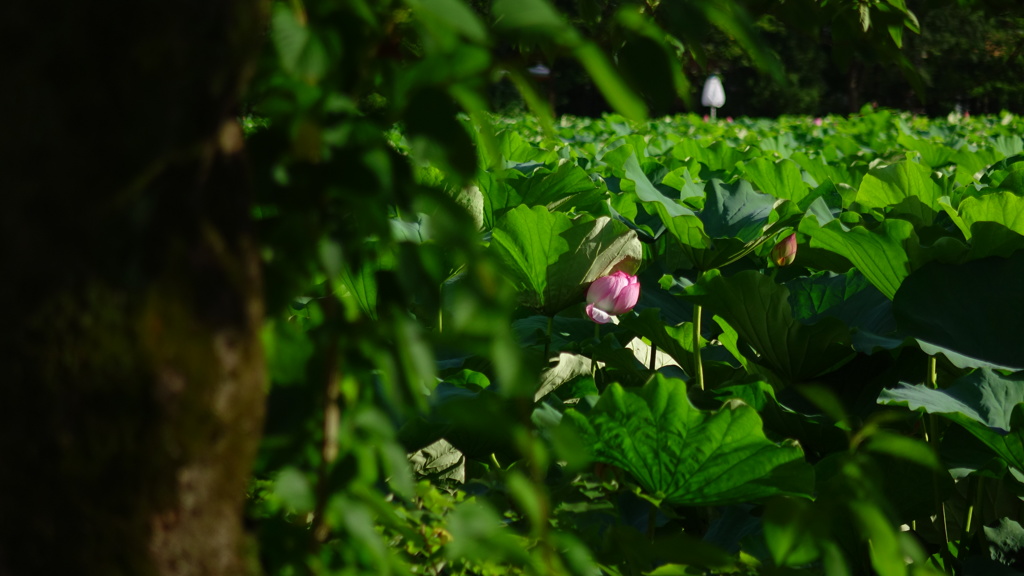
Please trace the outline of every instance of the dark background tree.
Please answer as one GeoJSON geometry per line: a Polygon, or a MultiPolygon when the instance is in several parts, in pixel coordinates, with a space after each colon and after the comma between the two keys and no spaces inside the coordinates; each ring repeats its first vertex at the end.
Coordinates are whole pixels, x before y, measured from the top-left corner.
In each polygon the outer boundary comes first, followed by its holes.
{"type": "Polygon", "coordinates": [[[0,219],[0,291],[5,305],[0,333],[0,517],[0,574],[242,574],[242,508],[245,484],[260,433],[265,380],[258,333],[263,311],[259,262],[249,223],[248,173],[240,154],[242,133],[234,118],[259,43],[264,20],[259,0],[120,3],[112,5],[14,3],[4,6],[0,29],[13,51],[4,66],[2,165],[3,210],[0,219]]]}
{"type": "MultiPolygon", "coordinates": [[[[906,2],[919,24],[920,34],[907,30],[904,15],[879,2],[870,11],[866,32],[858,8],[869,4],[849,2],[829,3],[824,6],[813,0],[778,2],[757,1],[739,2],[766,50],[761,56],[775,55],[785,71],[774,75],[737,41],[736,30],[711,26],[698,9],[685,20],[685,52],[681,52],[684,69],[692,84],[689,89],[691,107],[683,99],[653,107],[658,112],[701,111],[691,105],[698,100],[703,77],[715,71],[724,77],[728,103],[722,114],[773,117],[782,114],[848,114],[867,104],[910,110],[941,117],[957,108],[977,113],[1024,112],[1024,31],[1024,11],[1019,3],[992,0],[968,2],[906,2]]],[[[554,72],[551,80],[559,113],[595,116],[609,109],[577,64],[553,55],[537,54],[539,61],[546,57],[554,72]]],[[[633,37],[621,27],[607,26],[618,8],[628,3],[567,1],[559,5],[597,35],[602,35],[617,57],[628,53],[633,37]]],[[[619,69],[639,87],[649,76],[642,66],[637,73],[634,60],[619,60],[619,69]]],[[[661,6],[654,14],[665,29],[673,31],[672,19],[661,6]]]]}

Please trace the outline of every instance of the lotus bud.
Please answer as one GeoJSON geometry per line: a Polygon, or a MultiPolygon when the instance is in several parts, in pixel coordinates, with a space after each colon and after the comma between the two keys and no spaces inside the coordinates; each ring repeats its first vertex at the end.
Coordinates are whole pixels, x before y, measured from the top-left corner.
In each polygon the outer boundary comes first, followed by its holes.
{"type": "Polygon", "coordinates": [[[795,259],[797,251],[797,240],[794,232],[774,246],[771,252],[771,260],[779,267],[787,266],[793,263],[795,259]]]}
{"type": "Polygon", "coordinates": [[[640,291],[640,285],[636,276],[630,275],[622,271],[618,271],[613,274],[599,278],[592,283],[588,290],[586,299],[588,304],[586,308],[587,315],[594,321],[600,324],[610,323],[613,317],[629,311],[637,304],[640,291]]]}

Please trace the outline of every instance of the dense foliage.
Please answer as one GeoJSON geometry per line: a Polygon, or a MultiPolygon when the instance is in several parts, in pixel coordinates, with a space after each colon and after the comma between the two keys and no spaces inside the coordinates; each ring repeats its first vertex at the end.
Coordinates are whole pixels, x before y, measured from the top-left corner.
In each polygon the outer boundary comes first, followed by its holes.
{"type": "MultiPolygon", "coordinates": [[[[258,535],[260,562],[268,574],[510,574],[896,574],[999,570],[1018,562],[1022,453],[1019,337],[1024,248],[1021,120],[1012,116],[935,121],[866,108],[858,117],[705,123],[695,115],[647,121],[644,101],[628,89],[601,50],[540,1],[496,2],[486,22],[457,1],[424,1],[401,6],[274,4],[269,58],[253,102],[262,122],[247,138],[259,193],[254,211],[264,243],[270,317],[264,332],[271,384],[267,427],[250,492],[248,517],[258,535]],[[501,69],[488,48],[494,37],[537,43],[575,57],[624,116],[553,121],[520,66],[507,69],[541,117],[499,118],[484,113],[487,71],[501,69]],[[598,324],[586,312],[592,282],[615,272],[640,279],[640,301],[607,305],[618,321],[598,324]],[[797,253],[788,266],[771,265],[775,244],[796,233],[797,253]]],[[[642,20],[621,19],[663,42],[642,20]]]]}
{"type": "MultiPolygon", "coordinates": [[[[974,113],[1024,112],[1024,87],[1019,81],[1024,71],[1024,12],[1019,2],[998,0],[937,0],[905,2],[915,17],[907,24],[902,13],[879,3],[819,3],[814,0],[767,2],[756,0],[742,2],[760,44],[759,54],[775,56],[784,67],[784,81],[772,76],[736,42],[734,36],[710,26],[693,25],[685,36],[686,46],[696,48],[683,54],[681,64],[688,75],[700,80],[712,71],[723,75],[729,102],[724,114],[773,117],[782,114],[854,113],[867,102],[937,116],[958,108],[974,113]],[[870,8],[867,31],[857,10],[870,8]]],[[[550,84],[558,110],[569,114],[598,116],[609,108],[580,69],[570,59],[539,55],[553,70],[550,84]]],[[[498,85],[494,91],[494,101],[501,106],[512,106],[518,101],[514,94],[498,85]]],[[[565,2],[565,6],[585,27],[588,11],[572,7],[589,2],[565,2]]],[[[686,112],[684,101],[666,105],[660,112],[686,112]]],[[[692,102],[699,102],[700,81],[687,92],[692,102]]],[[[644,76],[643,67],[638,67],[636,77],[644,76]]]]}

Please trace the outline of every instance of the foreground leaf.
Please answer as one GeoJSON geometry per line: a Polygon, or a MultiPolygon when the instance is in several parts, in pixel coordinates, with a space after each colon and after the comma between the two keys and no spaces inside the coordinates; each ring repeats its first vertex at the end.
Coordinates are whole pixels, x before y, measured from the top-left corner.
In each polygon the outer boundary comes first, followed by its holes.
{"type": "Polygon", "coordinates": [[[574,410],[567,411],[565,419],[577,428],[598,461],[615,465],[629,472],[653,498],[676,504],[693,505],[721,505],[751,501],[778,494],[808,496],[813,488],[813,471],[803,458],[803,450],[794,441],[776,445],[764,436],[761,420],[754,409],[739,401],[731,401],[715,412],[701,412],[688,401],[684,382],[658,375],[652,381],[636,392],[624,390],[619,384],[611,384],[587,417],[574,410]]]}

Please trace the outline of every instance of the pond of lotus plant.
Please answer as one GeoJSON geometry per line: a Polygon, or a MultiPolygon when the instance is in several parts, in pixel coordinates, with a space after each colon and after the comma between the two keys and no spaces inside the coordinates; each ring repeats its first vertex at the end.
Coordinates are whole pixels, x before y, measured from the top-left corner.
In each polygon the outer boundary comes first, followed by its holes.
{"type": "MultiPolygon", "coordinates": [[[[684,575],[731,573],[770,574],[1009,574],[1024,569],[1024,371],[1024,140],[1024,120],[1011,116],[936,121],[884,110],[854,116],[706,122],[692,115],[636,124],[612,115],[599,120],[564,118],[549,132],[525,117],[501,123],[497,148],[480,146],[485,160],[473,186],[448,186],[441,170],[424,166],[420,178],[441,187],[462,211],[496,273],[493,291],[514,294],[509,354],[492,361],[472,350],[445,351],[443,338],[434,342],[433,380],[423,386],[423,413],[405,420],[398,439],[419,484],[376,529],[394,547],[444,560],[453,572],[684,575]],[[443,537],[423,543],[406,528],[443,537]]],[[[436,323],[408,334],[469,324],[474,311],[460,307],[460,288],[480,278],[453,273],[437,300],[436,323]]],[[[398,264],[395,257],[341,275],[341,287],[369,315],[378,314],[375,276],[398,264]]],[[[395,232],[418,250],[430,250],[432,212],[395,219],[395,232]]],[[[409,150],[396,131],[395,148],[409,150]]],[[[430,254],[442,267],[445,254],[430,254]]]]}

